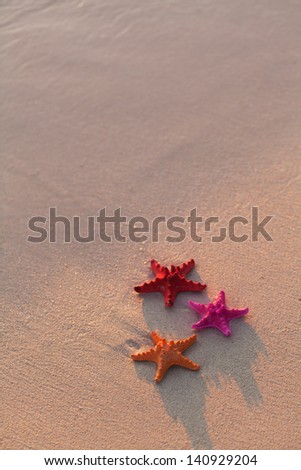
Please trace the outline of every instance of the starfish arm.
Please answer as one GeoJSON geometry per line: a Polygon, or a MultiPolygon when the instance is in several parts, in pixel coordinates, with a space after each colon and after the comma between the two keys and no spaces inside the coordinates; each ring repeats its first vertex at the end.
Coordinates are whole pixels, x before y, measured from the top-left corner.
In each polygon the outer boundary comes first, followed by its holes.
{"type": "Polygon", "coordinates": [[[220,332],[226,336],[230,336],[232,331],[229,322],[229,320],[224,318],[220,320],[222,321],[218,321],[212,326],[214,327],[220,331],[220,332]]]}
{"type": "Polygon", "coordinates": [[[165,375],[167,371],[173,364],[162,360],[163,359],[159,359],[158,364],[157,370],[156,374],[155,379],[157,383],[161,381],[165,375]]]}
{"type": "Polygon", "coordinates": [[[133,354],[131,356],[132,359],[136,361],[142,361],[157,362],[157,355],[155,349],[151,349],[149,350],[144,352],[133,354]]]}
{"type": "Polygon", "coordinates": [[[176,296],[176,291],[174,287],[172,285],[168,284],[165,286],[164,296],[165,304],[166,307],[170,307],[174,304],[176,296]]]}
{"type": "Polygon", "coordinates": [[[231,332],[231,328],[229,322],[229,320],[225,318],[215,318],[208,321],[208,318],[204,317],[200,320],[200,321],[192,325],[192,329],[201,330],[207,328],[215,328],[217,329],[226,336],[230,336],[231,332]]]}
{"type": "Polygon", "coordinates": [[[177,350],[177,351],[182,352],[183,352],[196,342],[197,336],[194,334],[189,337],[183,340],[179,340],[174,343],[177,350]]]}
{"type": "Polygon", "coordinates": [[[224,306],[225,304],[225,293],[224,291],[220,291],[217,297],[217,301],[221,301],[224,306]]]}
{"type": "Polygon", "coordinates": [[[162,288],[160,280],[157,279],[147,282],[144,283],[139,286],[135,286],[134,289],[136,292],[141,293],[161,292],[162,292],[162,288]]]}
{"type": "Polygon", "coordinates": [[[177,288],[178,292],[187,291],[200,291],[205,289],[206,288],[206,284],[202,284],[198,282],[190,281],[192,280],[183,279],[182,281],[181,279],[181,284],[177,286],[177,288]]]}
{"type": "Polygon", "coordinates": [[[150,263],[151,263],[151,268],[153,272],[155,275],[156,276],[161,273],[164,268],[164,267],[161,266],[156,260],[152,259],[150,263]]]}
{"type": "Polygon", "coordinates": [[[202,315],[206,313],[207,311],[207,306],[204,304],[197,303],[193,301],[188,301],[188,306],[202,315]]]}
{"type": "Polygon", "coordinates": [[[185,276],[194,268],[195,264],[194,260],[192,259],[190,259],[187,263],[183,263],[179,266],[176,268],[180,275],[185,276]]]}
{"type": "Polygon", "coordinates": [[[230,320],[234,319],[239,318],[245,315],[249,312],[249,309],[247,308],[243,309],[227,309],[227,316],[229,320],[230,320]]]}
{"type": "Polygon", "coordinates": [[[202,320],[204,319],[202,319],[196,323],[192,325],[192,329],[200,330],[205,328],[210,326],[205,326],[202,320]]]}
{"type": "Polygon", "coordinates": [[[196,370],[195,371],[200,369],[200,365],[197,364],[192,361],[186,357],[180,354],[176,363],[176,365],[192,370],[196,370]]]}
{"type": "Polygon", "coordinates": [[[153,340],[156,345],[161,341],[163,341],[163,338],[159,336],[160,335],[156,332],[154,330],[151,334],[151,336],[153,340]]]}
{"type": "Polygon", "coordinates": [[[155,276],[159,276],[157,275],[161,274],[161,276],[168,273],[168,269],[164,266],[162,266],[154,259],[152,259],[151,262],[151,267],[153,272],[155,276]]]}

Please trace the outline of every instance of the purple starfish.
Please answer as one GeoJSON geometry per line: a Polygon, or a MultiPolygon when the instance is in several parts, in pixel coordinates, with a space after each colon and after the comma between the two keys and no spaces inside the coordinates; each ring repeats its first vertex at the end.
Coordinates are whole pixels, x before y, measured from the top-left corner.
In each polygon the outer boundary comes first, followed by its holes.
{"type": "Polygon", "coordinates": [[[225,336],[229,336],[231,333],[230,321],[237,318],[241,317],[247,314],[249,310],[248,308],[240,309],[230,309],[226,306],[225,299],[225,291],[220,291],[215,302],[208,304],[210,305],[201,304],[191,301],[188,302],[188,305],[193,309],[199,313],[203,317],[198,322],[192,325],[192,329],[198,329],[198,330],[211,327],[216,328],[224,334],[225,336]]]}

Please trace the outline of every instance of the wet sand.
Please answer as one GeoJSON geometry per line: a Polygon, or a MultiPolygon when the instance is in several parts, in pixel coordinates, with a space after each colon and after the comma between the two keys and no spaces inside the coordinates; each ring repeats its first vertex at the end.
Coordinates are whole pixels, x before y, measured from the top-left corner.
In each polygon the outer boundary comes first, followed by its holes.
{"type": "MultiPolygon", "coordinates": [[[[3,449],[300,449],[299,405],[300,360],[299,349],[300,301],[298,251],[298,228],[301,138],[301,70],[300,37],[301,9],[298,0],[248,1],[235,0],[211,1],[72,0],[56,1],[1,1],[1,149],[4,156],[2,239],[4,266],[3,285],[2,344],[4,371],[2,381],[3,449]],[[270,214],[274,216],[268,227],[274,242],[258,241],[212,243],[205,232],[202,244],[187,238],[182,243],[166,243],[161,232],[159,243],[112,242],[72,243],[28,243],[28,220],[35,215],[47,216],[49,207],[56,207],[59,214],[84,219],[105,206],[109,214],[119,206],[127,217],[187,216],[194,207],[202,217],[220,216],[224,222],[239,214],[249,219],[252,205],[260,208],[260,218],[270,214]],[[130,354],[151,345],[149,334],[154,328],[171,339],[189,336],[197,315],[186,307],[188,299],[207,303],[223,288],[231,307],[250,307],[249,315],[232,323],[234,333],[228,339],[212,329],[198,332],[198,341],[185,355],[202,366],[199,373],[173,367],[160,385],[154,384],[155,366],[149,363],[132,363],[130,354]],[[163,264],[180,263],[194,257],[197,266],[189,278],[208,283],[206,292],[179,295],[173,309],[165,310],[160,293],[141,297],[132,288],[151,277],[148,261],[153,257],[163,264]]],[[[237,230],[250,234],[250,224],[237,230]]]]}

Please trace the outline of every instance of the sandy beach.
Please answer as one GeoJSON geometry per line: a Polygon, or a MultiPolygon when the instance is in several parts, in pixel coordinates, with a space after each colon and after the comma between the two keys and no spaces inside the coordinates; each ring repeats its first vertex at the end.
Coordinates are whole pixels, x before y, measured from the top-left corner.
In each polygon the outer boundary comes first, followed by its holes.
{"type": "Polygon", "coordinates": [[[298,0],[229,0],[215,1],[145,0],[16,0],[0,2],[1,22],[1,92],[2,214],[3,304],[1,325],[2,375],[2,449],[300,449],[300,240],[301,72],[301,6],[298,0]],[[239,215],[250,221],[251,207],[259,207],[259,219],[272,215],[267,228],[273,240],[252,241],[250,225],[237,225],[237,235],[248,233],[248,240],[239,243],[228,238],[215,244],[203,229],[201,243],[188,236],[178,244],[165,241],[165,229],[161,226],[158,242],[105,242],[97,238],[91,243],[65,242],[59,229],[56,243],[29,243],[28,220],[35,216],[48,216],[50,206],[66,217],[80,216],[83,234],[87,218],[105,207],[110,216],[118,207],[126,217],[142,216],[150,221],[157,217],[188,216],[193,207],[204,218],[219,216],[222,224],[239,215]],[[181,339],[192,335],[191,325],[199,318],[187,305],[188,299],[208,304],[223,289],[232,308],[250,307],[249,315],[232,322],[232,336],[226,337],[213,328],[198,332],[198,341],[184,354],[202,367],[198,373],[174,366],[159,385],[154,382],[156,366],[148,362],[134,363],[129,356],[152,346],[150,334],[154,329],[170,339],[181,339]],[[207,283],[206,291],[179,294],[172,309],[165,308],[161,293],[140,296],[132,287],[152,278],[149,261],[153,258],[168,266],[195,258],[196,265],[188,278],[207,283]]]}

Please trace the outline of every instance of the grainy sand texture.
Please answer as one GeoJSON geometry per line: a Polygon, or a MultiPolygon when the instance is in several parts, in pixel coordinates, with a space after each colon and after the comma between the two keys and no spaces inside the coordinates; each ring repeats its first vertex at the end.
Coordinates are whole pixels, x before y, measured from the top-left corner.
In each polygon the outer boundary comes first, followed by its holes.
{"type": "MultiPolygon", "coordinates": [[[[1,18],[1,148],[4,172],[2,183],[3,310],[1,323],[2,377],[2,449],[300,449],[300,263],[298,215],[300,208],[301,102],[301,5],[299,0],[61,0],[1,0],[0,5],[1,18]],[[119,242],[63,243],[61,230],[56,243],[28,243],[28,220],[35,215],[48,216],[49,207],[56,207],[59,215],[81,216],[83,234],[86,217],[105,207],[109,215],[119,206],[127,217],[187,216],[194,207],[202,217],[219,216],[224,223],[237,214],[250,219],[251,207],[259,207],[259,218],[274,215],[267,228],[274,241],[267,242],[261,235],[258,241],[212,243],[201,227],[203,243],[194,242],[189,236],[180,243],[166,243],[162,226],[158,242],[119,242]],[[188,337],[198,316],[186,306],[188,300],[207,303],[223,288],[230,307],[250,307],[249,315],[232,323],[233,335],[227,338],[215,330],[198,331],[198,341],[184,354],[202,367],[199,373],[173,367],[159,386],[154,382],[155,364],[132,362],[131,353],[151,347],[150,331],[156,330],[169,339],[188,337]],[[165,309],[161,294],[137,295],[132,287],[152,277],[148,261],[153,258],[166,265],[177,264],[194,257],[197,266],[188,277],[208,283],[206,292],[179,295],[173,309],[165,309]]],[[[250,224],[237,226],[237,234],[250,233],[250,224]]]]}

